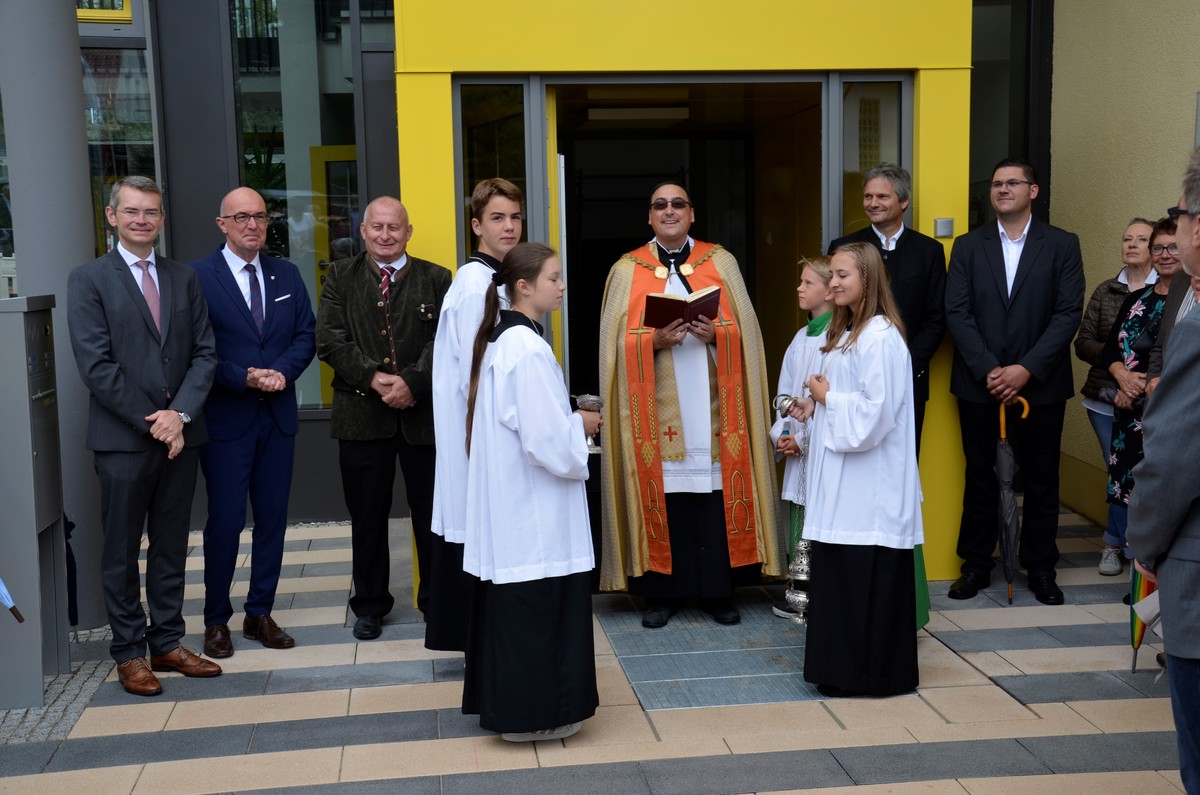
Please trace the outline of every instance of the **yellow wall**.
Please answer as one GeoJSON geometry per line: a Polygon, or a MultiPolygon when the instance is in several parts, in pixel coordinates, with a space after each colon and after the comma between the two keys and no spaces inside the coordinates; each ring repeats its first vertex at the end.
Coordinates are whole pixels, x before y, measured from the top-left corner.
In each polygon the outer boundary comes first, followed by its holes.
{"type": "MultiPolygon", "coordinates": [[[[1157,219],[1179,198],[1182,173],[1195,142],[1197,92],[1200,88],[1200,19],[1194,0],[1160,0],[1149,7],[1120,0],[1059,0],[1055,4],[1053,103],[1051,132],[1053,172],[1052,223],[1080,235],[1089,296],[1099,282],[1116,275],[1120,267],[1120,239],[1126,223],[1133,215],[1157,219]]],[[[1063,444],[1062,501],[1096,519],[1103,517],[1104,474],[1098,445],[1080,401],[1069,402],[1063,444]]],[[[1075,360],[1075,381],[1081,387],[1088,368],[1075,360]]]]}
{"type": "MultiPolygon", "coordinates": [[[[523,74],[699,72],[726,73],[867,70],[915,73],[915,222],[919,230],[932,235],[933,217],[954,217],[958,233],[966,230],[967,210],[971,4],[970,0],[925,0],[919,3],[867,0],[854,4],[762,0],[733,7],[725,0],[695,0],[685,6],[614,0],[603,5],[537,0],[501,7],[479,0],[397,0],[396,7],[397,102],[402,193],[416,228],[414,243],[425,257],[448,264],[456,260],[455,220],[459,211],[454,170],[451,78],[457,74],[523,74]],[[887,38],[904,46],[883,46],[870,41],[860,20],[886,20],[887,38]],[[478,46],[462,34],[467,24],[503,46],[478,46]],[[664,34],[674,42],[684,46],[664,45],[664,34]]],[[[954,406],[948,395],[949,348],[940,353],[932,377],[933,398],[928,409],[921,464],[925,493],[926,559],[931,580],[954,578],[959,565],[954,553],[961,502],[962,464],[954,406]]]]}

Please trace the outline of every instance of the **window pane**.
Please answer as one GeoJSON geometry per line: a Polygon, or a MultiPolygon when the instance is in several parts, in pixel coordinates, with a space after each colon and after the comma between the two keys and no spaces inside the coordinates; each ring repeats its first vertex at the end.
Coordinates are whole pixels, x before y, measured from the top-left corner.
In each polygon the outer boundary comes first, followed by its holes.
{"type": "Polygon", "coordinates": [[[17,296],[16,279],[16,263],[14,257],[14,240],[12,227],[11,198],[9,183],[7,150],[4,129],[4,116],[2,98],[0,98],[0,299],[17,296]]]}
{"type": "MultiPolygon", "coordinates": [[[[462,85],[461,90],[461,112],[464,173],[463,196],[464,217],[470,219],[470,194],[477,183],[484,179],[498,177],[510,180],[528,196],[526,178],[524,104],[523,85],[462,85]]],[[[475,242],[467,222],[465,251],[472,250],[475,242]]]]}
{"type": "Polygon", "coordinates": [[[141,50],[113,49],[82,49],[81,54],[85,112],[96,240],[96,256],[101,255],[116,245],[116,233],[105,219],[103,208],[108,202],[110,185],[121,177],[139,175],[157,179],[151,117],[151,99],[145,52],[141,50]]]}
{"type": "MultiPolygon", "coordinates": [[[[315,307],[323,275],[331,262],[360,252],[358,193],[350,48],[348,0],[230,0],[242,184],[253,188],[263,195],[270,218],[265,251],[291,260],[301,270],[315,307]]],[[[321,375],[321,365],[315,361],[297,382],[297,396],[301,408],[327,407],[333,398],[328,389],[330,374],[321,375]]]]}
{"type": "Polygon", "coordinates": [[[901,163],[901,84],[897,82],[849,82],[844,84],[843,101],[843,227],[838,236],[851,233],[869,225],[862,204],[863,174],[870,168],[883,162],[901,163]]]}

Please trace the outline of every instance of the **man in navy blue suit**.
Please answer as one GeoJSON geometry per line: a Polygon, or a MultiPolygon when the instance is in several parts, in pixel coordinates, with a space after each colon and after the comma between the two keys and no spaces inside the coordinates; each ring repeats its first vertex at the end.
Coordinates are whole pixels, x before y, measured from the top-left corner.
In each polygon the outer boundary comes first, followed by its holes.
{"type": "Polygon", "coordinates": [[[238,188],[223,198],[217,223],[227,243],[205,259],[193,263],[206,297],[215,335],[218,361],[216,380],[205,407],[210,439],[199,453],[208,493],[208,517],[204,532],[205,584],[205,654],[216,659],[234,654],[228,624],[233,614],[230,592],[249,497],[253,513],[251,579],[244,609],[243,636],[270,648],[292,648],[295,642],[271,617],[282,561],[298,416],[294,383],[315,356],[314,315],[306,287],[295,264],[260,253],[266,239],[268,219],[264,199],[251,188],[238,188]]]}

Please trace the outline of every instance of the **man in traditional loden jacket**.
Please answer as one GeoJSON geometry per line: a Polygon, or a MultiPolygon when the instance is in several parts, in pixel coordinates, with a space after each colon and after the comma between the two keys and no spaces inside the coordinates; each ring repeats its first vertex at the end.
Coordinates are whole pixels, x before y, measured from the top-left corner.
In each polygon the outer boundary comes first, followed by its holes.
{"type": "Polygon", "coordinates": [[[761,334],[736,259],[719,245],[693,240],[688,233],[695,216],[686,188],[668,181],[652,191],[648,221],[656,236],[644,246],[621,257],[610,271],[604,296],[600,334],[600,374],[607,421],[602,430],[602,509],[604,537],[600,587],[605,590],[629,590],[646,598],[645,628],[664,627],[683,598],[700,597],[700,606],[722,624],[736,624],[741,617],[731,602],[736,570],[749,569],[780,576],[786,564],[783,548],[781,510],[769,437],[769,394],[761,334]],[[714,285],[722,287],[718,316],[653,329],[642,324],[647,295],[653,293],[686,294],[714,285]]]}

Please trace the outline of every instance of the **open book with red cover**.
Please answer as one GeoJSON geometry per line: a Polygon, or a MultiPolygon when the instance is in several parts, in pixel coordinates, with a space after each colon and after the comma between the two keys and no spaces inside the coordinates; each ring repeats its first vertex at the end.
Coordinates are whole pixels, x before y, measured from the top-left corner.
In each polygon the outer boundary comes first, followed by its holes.
{"type": "Polygon", "coordinates": [[[648,327],[661,328],[669,325],[676,320],[682,320],[688,324],[702,315],[711,321],[718,317],[721,286],[713,285],[696,291],[685,297],[676,295],[661,293],[652,293],[647,295],[643,324],[648,327]]]}

